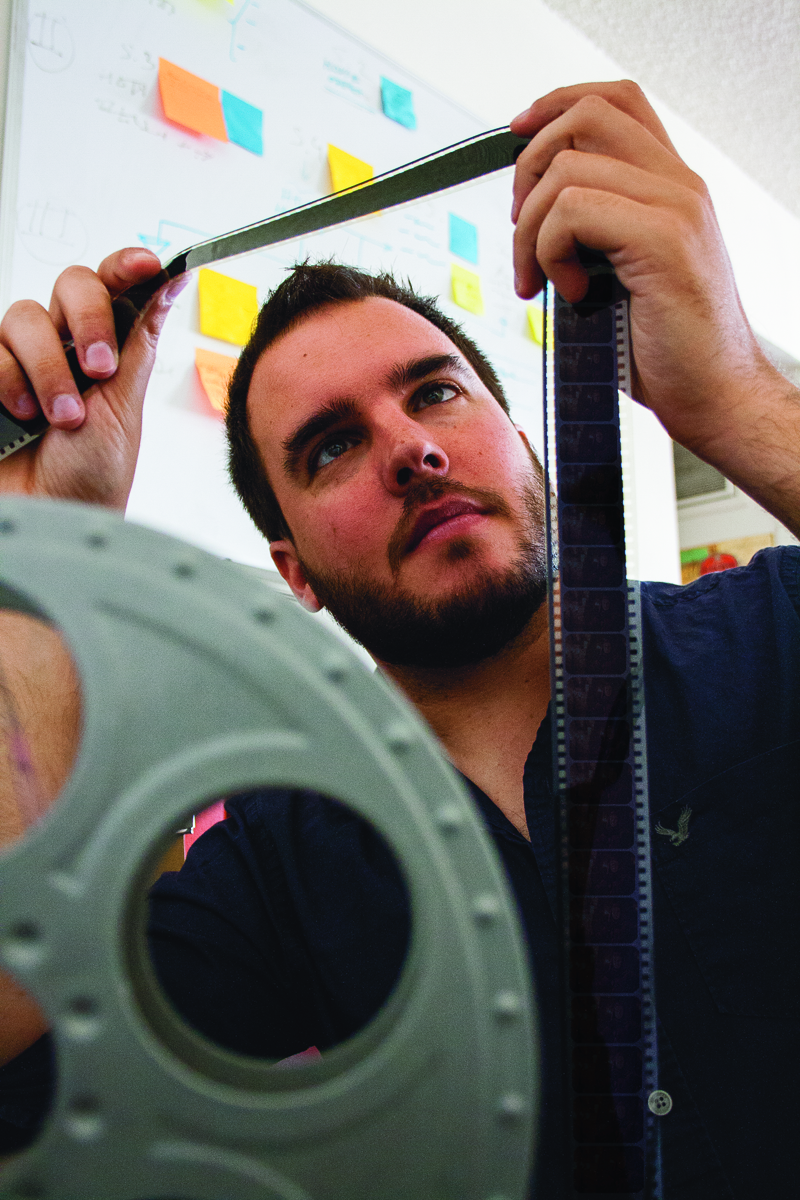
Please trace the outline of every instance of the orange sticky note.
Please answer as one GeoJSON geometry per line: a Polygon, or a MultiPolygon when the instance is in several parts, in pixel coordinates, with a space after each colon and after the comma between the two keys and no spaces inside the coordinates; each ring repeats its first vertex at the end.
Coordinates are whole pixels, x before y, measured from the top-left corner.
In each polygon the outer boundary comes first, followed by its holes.
{"type": "Polygon", "coordinates": [[[164,59],[159,58],[159,91],[165,115],[170,120],[195,132],[207,135],[222,141],[228,140],[218,87],[164,59]]]}
{"type": "Polygon", "coordinates": [[[200,318],[200,332],[242,347],[248,341],[259,310],[256,287],[210,269],[202,269],[199,273],[198,285],[200,318]]]}
{"type": "Polygon", "coordinates": [[[477,315],[483,315],[484,307],[480,284],[480,279],[478,275],[455,264],[451,264],[451,279],[453,299],[457,305],[477,315]]]}
{"type": "Polygon", "coordinates": [[[227,402],[227,390],[230,379],[237,362],[237,358],[200,348],[195,349],[195,363],[202,386],[211,405],[217,412],[224,413],[227,402]]]}
{"type": "Polygon", "coordinates": [[[370,181],[374,175],[372,166],[335,146],[328,144],[328,160],[331,177],[332,191],[337,192],[370,181]]]}

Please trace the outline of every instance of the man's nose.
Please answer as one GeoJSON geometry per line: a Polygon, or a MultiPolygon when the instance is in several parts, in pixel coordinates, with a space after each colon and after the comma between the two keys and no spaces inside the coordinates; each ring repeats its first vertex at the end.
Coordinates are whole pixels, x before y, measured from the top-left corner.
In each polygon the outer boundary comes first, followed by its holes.
{"type": "Polygon", "coordinates": [[[411,484],[425,477],[446,476],[449,470],[449,461],[446,454],[438,445],[427,438],[423,429],[412,429],[394,443],[388,451],[384,464],[384,484],[392,494],[402,496],[407,492],[411,484]]]}

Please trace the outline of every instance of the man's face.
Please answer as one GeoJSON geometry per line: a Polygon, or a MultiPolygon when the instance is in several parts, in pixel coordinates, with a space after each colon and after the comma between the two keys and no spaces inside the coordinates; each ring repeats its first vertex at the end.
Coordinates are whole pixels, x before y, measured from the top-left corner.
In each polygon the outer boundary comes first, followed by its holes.
{"type": "MultiPolygon", "coordinates": [[[[519,633],[545,594],[541,482],[527,446],[502,409],[446,335],[413,311],[383,297],[332,305],[312,313],[265,351],[255,369],[247,401],[252,431],[293,538],[271,544],[276,565],[302,601],[311,609],[324,605],[379,658],[389,662],[410,661],[426,623],[439,621],[422,656],[435,659],[443,628],[461,619],[460,638],[481,643],[461,653],[462,662],[483,657],[519,633]],[[397,623],[410,631],[403,649],[381,634],[397,623]],[[479,627],[488,623],[497,628],[493,637],[480,639],[479,627]],[[511,588],[514,616],[508,624],[509,599],[497,600],[511,588]]],[[[455,662],[452,649],[445,650],[442,665],[455,662]]]]}

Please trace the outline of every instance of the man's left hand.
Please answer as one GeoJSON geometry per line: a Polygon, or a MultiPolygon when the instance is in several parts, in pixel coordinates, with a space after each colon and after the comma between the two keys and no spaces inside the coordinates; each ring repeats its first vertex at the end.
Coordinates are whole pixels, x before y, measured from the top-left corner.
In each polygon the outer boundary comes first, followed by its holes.
{"type": "Polygon", "coordinates": [[[511,122],[513,133],[533,138],[516,163],[513,207],[516,292],[525,299],[535,295],[548,277],[564,298],[575,303],[585,294],[588,278],[576,255],[576,242],[605,253],[630,294],[635,398],[652,409],[672,437],[718,468],[797,532],[800,522],[800,394],[766,360],[744,315],[731,267],[705,183],[681,160],[659,120],[636,83],[626,81],[572,86],[548,94],[511,122]]]}

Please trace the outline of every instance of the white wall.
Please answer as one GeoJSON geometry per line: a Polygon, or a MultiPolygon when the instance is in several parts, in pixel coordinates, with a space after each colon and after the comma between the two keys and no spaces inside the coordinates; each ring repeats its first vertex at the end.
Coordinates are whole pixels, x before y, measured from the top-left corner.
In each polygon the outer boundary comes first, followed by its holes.
{"type": "Polygon", "coordinates": [[[693,504],[680,505],[679,514],[679,532],[681,548],[691,548],[732,539],[771,533],[775,545],[798,544],[798,539],[783,525],[748,496],[735,488],[733,496],[712,500],[701,500],[693,504]]]}

